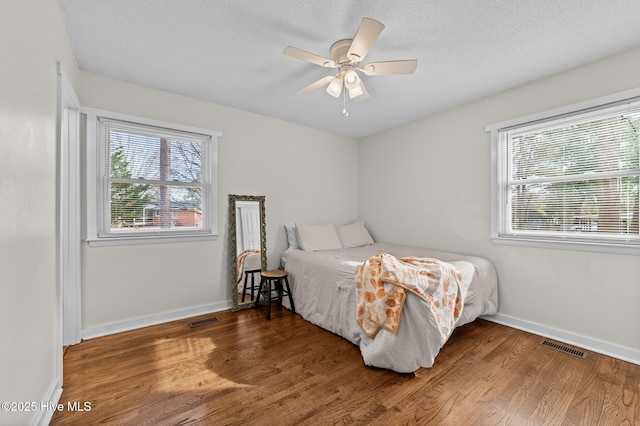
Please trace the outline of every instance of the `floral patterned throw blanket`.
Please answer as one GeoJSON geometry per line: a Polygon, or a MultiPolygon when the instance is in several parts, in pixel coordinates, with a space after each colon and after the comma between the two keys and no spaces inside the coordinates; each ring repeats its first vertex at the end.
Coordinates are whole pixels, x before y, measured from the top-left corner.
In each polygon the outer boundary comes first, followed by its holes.
{"type": "Polygon", "coordinates": [[[412,293],[426,302],[433,312],[440,332],[445,339],[449,336],[462,312],[463,300],[460,289],[462,274],[454,265],[431,258],[404,257],[396,258],[389,254],[380,252],[361,264],[355,271],[357,320],[367,335],[373,339],[382,327],[397,334],[407,292],[412,293]]]}

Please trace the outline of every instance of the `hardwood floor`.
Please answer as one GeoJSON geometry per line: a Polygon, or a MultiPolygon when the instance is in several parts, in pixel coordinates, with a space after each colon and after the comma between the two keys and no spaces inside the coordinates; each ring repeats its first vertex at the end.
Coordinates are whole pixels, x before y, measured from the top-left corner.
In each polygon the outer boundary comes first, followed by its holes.
{"type": "Polygon", "coordinates": [[[60,402],[66,408],[54,414],[51,425],[185,425],[301,425],[357,424],[482,425],[640,425],[640,366],[590,352],[583,359],[540,345],[541,337],[482,320],[458,328],[439,354],[432,369],[419,369],[415,374],[402,374],[364,366],[357,347],[342,338],[321,329],[284,309],[273,306],[270,322],[265,319],[263,310],[228,311],[94,339],[69,347],[64,358],[64,390],[60,402]],[[220,322],[190,329],[189,321],[216,316],[220,322]],[[82,408],[86,411],[69,411],[69,405],[82,408]]]}

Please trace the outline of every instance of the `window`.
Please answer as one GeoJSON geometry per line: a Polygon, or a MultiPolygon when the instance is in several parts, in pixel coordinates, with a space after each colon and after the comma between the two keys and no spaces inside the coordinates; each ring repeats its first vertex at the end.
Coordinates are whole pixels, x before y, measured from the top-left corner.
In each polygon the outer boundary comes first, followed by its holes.
{"type": "Polygon", "coordinates": [[[89,198],[95,197],[95,215],[88,211],[89,220],[92,224],[87,231],[90,242],[104,241],[117,242],[136,240],[143,242],[210,237],[216,234],[216,182],[217,132],[95,110],[87,110],[87,128],[89,145],[88,156],[94,158],[95,171],[88,170],[88,174],[96,176],[95,190],[89,192],[89,198]]]}
{"type": "Polygon", "coordinates": [[[492,127],[494,154],[493,239],[498,242],[513,241],[561,244],[579,249],[636,253],[640,251],[639,212],[640,198],[639,191],[640,169],[639,157],[640,137],[640,97],[629,100],[591,107],[523,123],[492,127]]]}

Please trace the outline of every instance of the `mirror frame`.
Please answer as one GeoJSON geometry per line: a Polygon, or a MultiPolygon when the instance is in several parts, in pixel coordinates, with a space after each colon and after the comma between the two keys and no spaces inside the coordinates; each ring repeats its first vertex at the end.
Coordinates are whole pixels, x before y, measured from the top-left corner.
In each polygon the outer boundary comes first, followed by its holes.
{"type": "Polygon", "coordinates": [[[229,194],[229,236],[230,264],[231,294],[231,311],[237,311],[243,309],[252,308],[254,305],[254,301],[241,303],[238,302],[237,273],[237,254],[236,201],[255,201],[259,202],[260,222],[261,269],[264,271],[267,270],[266,241],[265,199],[265,196],[258,196],[229,194]]]}

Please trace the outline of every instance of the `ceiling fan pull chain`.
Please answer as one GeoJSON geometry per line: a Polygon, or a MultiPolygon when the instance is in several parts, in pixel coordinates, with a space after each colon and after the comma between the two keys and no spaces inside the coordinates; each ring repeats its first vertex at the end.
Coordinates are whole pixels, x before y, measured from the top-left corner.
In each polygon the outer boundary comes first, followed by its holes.
{"type": "Polygon", "coordinates": [[[345,89],[343,92],[343,109],[342,113],[347,117],[349,116],[349,113],[347,109],[347,101],[348,103],[347,96],[347,92],[345,89]]]}

